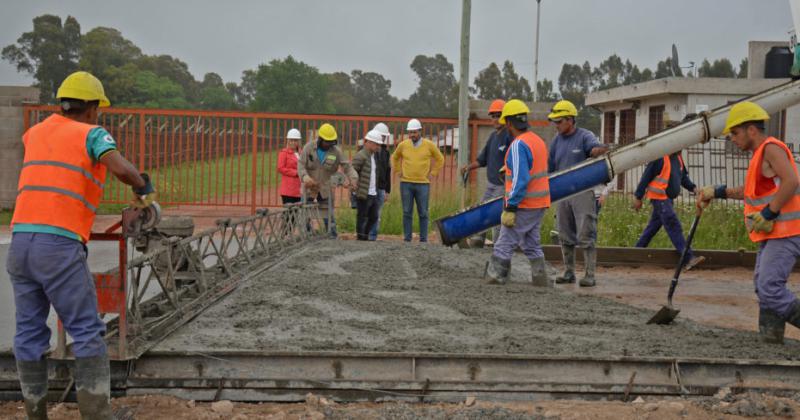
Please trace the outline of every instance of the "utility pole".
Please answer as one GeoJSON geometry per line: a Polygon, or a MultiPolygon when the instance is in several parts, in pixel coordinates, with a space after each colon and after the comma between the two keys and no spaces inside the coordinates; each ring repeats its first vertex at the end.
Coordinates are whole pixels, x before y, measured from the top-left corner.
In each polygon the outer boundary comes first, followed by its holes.
{"type": "MultiPolygon", "coordinates": [[[[461,40],[460,57],[459,101],[458,106],[458,131],[459,137],[458,164],[459,168],[464,166],[469,162],[470,143],[470,139],[468,127],[469,108],[468,104],[469,72],[470,21],[471,17],[471,0],[462,0],[461,40]]],[[[466,199],[466,184],[460,190],[460,200],[461,206],[463,209],[466,199]]]]}
{"type": "Polygon", "coordinates": [[[534,67],[533,86],[532,85],[533,93],[533,98],[534,102],[538,102],[538,71],[539,49],[539,38],[540,16],[540,10],[541,0],[537,0],[537,5],[535,45],[534,67]]]}

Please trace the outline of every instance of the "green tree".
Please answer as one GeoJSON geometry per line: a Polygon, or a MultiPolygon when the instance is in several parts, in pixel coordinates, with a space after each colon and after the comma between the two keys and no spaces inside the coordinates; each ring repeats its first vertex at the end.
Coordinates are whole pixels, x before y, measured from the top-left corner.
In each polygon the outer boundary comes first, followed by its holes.
{"type": "Polygon", "coordinates": [[[739,68],[737,75],[738,78],[743,78],[743,79],[748,77],[748,58],[743,58],[740,63],[739,68]]]}
{"type": "Polygon", "coordinates": [[[192,102],[199,102],[201,87],[190,72],[186,63],[169,55],[145,55],[137,60],[136,64],[142,70],[150,71],[157,75],[171,80],[181,86],[186,95],[186,99],[192,102]]]}
{"type": "Polygon", "coordinates": [[[358,108],[353,85],[350,75],[343,72],[337,72],[325,75],[328,80],[328,88],[327,92],[328,100],[332,105],[336,114],[353,115],[357,113],[358,108]]]}
{"type": "Polygon", "coordinates": [[[518,75],[515,70],[513,64],[510,60],[506,60],[503,65],[502,72],[502,81],[504,89],[504,98],[514,98],[529,101],[533,99],[532,91],[528,81],[525,78],[518,75]]]}
{"type": "Polygon", "coordinates": [[[552,81],[546,78],[542,80],[537,82],[537,91],[538,101],[543,102],[553,102],[559,100],[559,96],[554,90],[554,86],[552,81]]]}
{"type": "Polygon", "coordinates": [[[77,60],[81,40],[80,25],[74,17],[68,16],[63,25],[60,17],[53,15],[42,15],[33,19],[33,31],[23,33],[17,40],[17,43],[6,46],[2,51],[2,58],[16,66],[18,72],[25,72],[31,74],[36,80],[35,84],[40,90],[40,101],[47,103],[53,101],[58,87],[65,77],[77,69],[77,60]]]}
{"type": "Polygon", "coordinates": [[[230,110],[237,109],[238,107],[233,96],[226,87],[221,77],[217,74],[212,72],[205,75],[203,80],[199,86],[199,99],[198,106],[203,109],[230,110]]]}
{"type": "Polygon", "coordinates": [[[454,67],[441,53],[431,57],[423,55],[417,55],[409,66],[418,76],[418,87],[405,102],[403,107],[406,114],[418,116],[455,116],[457,112],[458,94],[458,88],[454,74],[454,67]]]}
{"type": "Polygon", "coordinates": [[[165,77],[161,77],[150,71],[139,71],[135,77],[135,88],[136,92],[135,101],[132,105],[141,107],[152,108],[190,108],[189,102],[185,99],[183,90],[181,86],[175,82],[165,77]]]}
{"type": "MultiPolygon", "coordinates": [[[[656,68],[654,79],[657,79],[669,77],[673,77],[672,61],[671,57],[667,57],[666,59],[658,62],[656,68]]],[[[678,68],[678,72],[673,76],[678,77],[684,77],[682,69],[678,68]]]]}
{"type": "Polygon", "coordinates": [[[328,79],[315,68],[288,56],[285,60],[273,60],[266,64],[261,64],[253,73],[245,73],[243,80],[243,86],[247,82],[247,95],[252,91],[252,99],[249,103],[249,109],[256,111],[286,112],[299,113],[331,113],[334,109],[327,95],[328,79]]]}
{"type": "Polygon", "coordinates": [[[732,64],[727,58],[716,59],[712,64],[708,59],[704,59],[698,69],[698,76],[703,77],[736,78],[736,73],[732,64]]]}
{"type": "Polygon", "coordinates": [[[505,92],[504,94],[502,75],[500,70],[496,63],[492,62],[485,69],[481,70],[475,78],[473,83],[474,87],[470,89],[473,94],[477,95],[478,98],[486,100],[491,100],[499,98],[504,98],[505,92]]]}
{"type": "Polygon", "coordinates": [[[350,77],[352,81],[353,93],[357,109],[357,113],[364,115],[390,115],[396,112],[398,101],[390,92],[392,82],[376,72],[364,72],[360,70],[352,70],[350,77]]]}
{"type": "Polygon", "coordinates": [[[142,52],[135,44],[123,37],[119,31],[113,28],[97,27],[88,32],[82,37],[79,67],[93,74],[102,81],[106,80],[110,67],[121,67],[134,62],[142,57],[142,52]]]}

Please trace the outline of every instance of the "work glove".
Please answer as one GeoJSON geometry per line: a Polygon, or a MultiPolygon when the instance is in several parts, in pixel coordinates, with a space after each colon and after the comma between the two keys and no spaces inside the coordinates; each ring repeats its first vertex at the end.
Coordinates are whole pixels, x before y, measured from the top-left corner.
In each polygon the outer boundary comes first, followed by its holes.
{"type": "Polygon", "coordinates": [[[132,206],[138,208],[146,208],[155,202],[156,196],[156,192],[153,186],[150,178],[147,173],[141,173],[140,175],[145,182],[145,186],[138,188],[132,188],[134,194],[134,198],[132,202],[132,206]]]}
{"type": "Polygon", "coordinates": [[[772,231],[774,227],[774,220],[778,217],[779,213],[772,212],[767,205],[761,212],[747,215],[748,222],[748,231],[753,232],[768,233],[772,231]]]}
{"type": "Polygon", "coordinates": [[[700,208],[704,208],[708,206],[713,199],[718,198],[727,198],[725,190],[728,187],[724,184],[719,184],[717,185],[708,185],[698,189],[696,189],[697,201],[697,206],[700,208]]]}
{"type": "Polygon", "coordinates": [[[513,228],[515,224],[516,220],[516,208],[512,207],[507,207],[503,211],[501,215],[501,221],[502,225],[509,228],[513,228]]]}

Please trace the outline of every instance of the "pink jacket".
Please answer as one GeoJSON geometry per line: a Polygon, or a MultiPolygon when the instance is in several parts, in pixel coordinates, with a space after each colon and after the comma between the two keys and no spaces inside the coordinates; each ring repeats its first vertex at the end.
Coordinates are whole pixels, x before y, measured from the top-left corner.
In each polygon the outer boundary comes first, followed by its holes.
{"type": "Polygon", "coordinates": [[[279,194],[283,196],[296,197],[301,197],[301,182],[297,172],[297,157],[294,151],[288,147],[281,150],[278,157],[277,169],[280,174],[282,174],[279,190],[279,194]]]}

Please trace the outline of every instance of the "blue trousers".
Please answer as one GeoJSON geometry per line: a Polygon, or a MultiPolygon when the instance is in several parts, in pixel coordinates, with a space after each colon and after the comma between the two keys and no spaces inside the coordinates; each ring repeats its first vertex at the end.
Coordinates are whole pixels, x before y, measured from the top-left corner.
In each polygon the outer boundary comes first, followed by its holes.
{"type": "Polygon", "coordinates": [[[429,194],[430,186],[429,184],[401,182],[401,196],[403,212],[403,219],[404,241],[409,242],[412,238],[413,214],[413,207],[415,201],[419,219],[420,231],[420,242],[427,242],[429,218],[428,212],[429,194]]]}
{"type": "Polygon", "coordinates": [[[96,290],[86,259],[86,248],[81,242],[58,235],[39,233],[14,233],[8,254],[7,269],[13,286],[16,318],[16,331],[14,339],[14,352],[17,359],[23,361],[39,361],[50,346],[51,332],[46,323],[51,304],[65,328],[74,341],[73,348],[75,356],[81,358],[106,355],[106,346],[104,341],[105,325],[98,316],[96,290]]]}
{"type": "Polygon", "coordinates": [[[376,222],[373,226],[369,233],[369,240],[373,241],[377,240],[377,236],[379,232],[379,230],[381,219],[381,211],[384,204],[386,195],[386,191],[382,189],[377,189],[377,207],[378,217],[376,222]]]}
{"type": "MultiPolygon", "coordinates": [[[[682,230],[681,224],[674,210],[672,198],[665,200],[650,200],[652,205],[652,211],[650,219],[635,246],[641,248],[646,248],[662,226],[663,226],[673,245],[680,254],[686,246],[686,242],[682,230]]],[[[691,249],[689,249],[684,262],[690,261],[693,257],[691,249]]]]}
{"type": "Polygon", "coordinates": [[[515,225],[511,228],[501,225],[500,234],[494,245],[493,254],[499,258],[505,260],[510,260],[517,246],[519,246],[528,259],[543,257],[543,252],[541,248],[540,235],[541,222],[546,209],[518,209],[516,213],[516,220],[515,225]]]}
{"type": "Polygon", "coordinates": [[[797,259],[800,255],[800,236],[772,239],[761,242],[756,261],[754,277],[754,287],[759,300],[759,307],[770,310],[785,318],[789,315],[797,298],[793,292],[788,289],[787,281],[797,259]]]}

